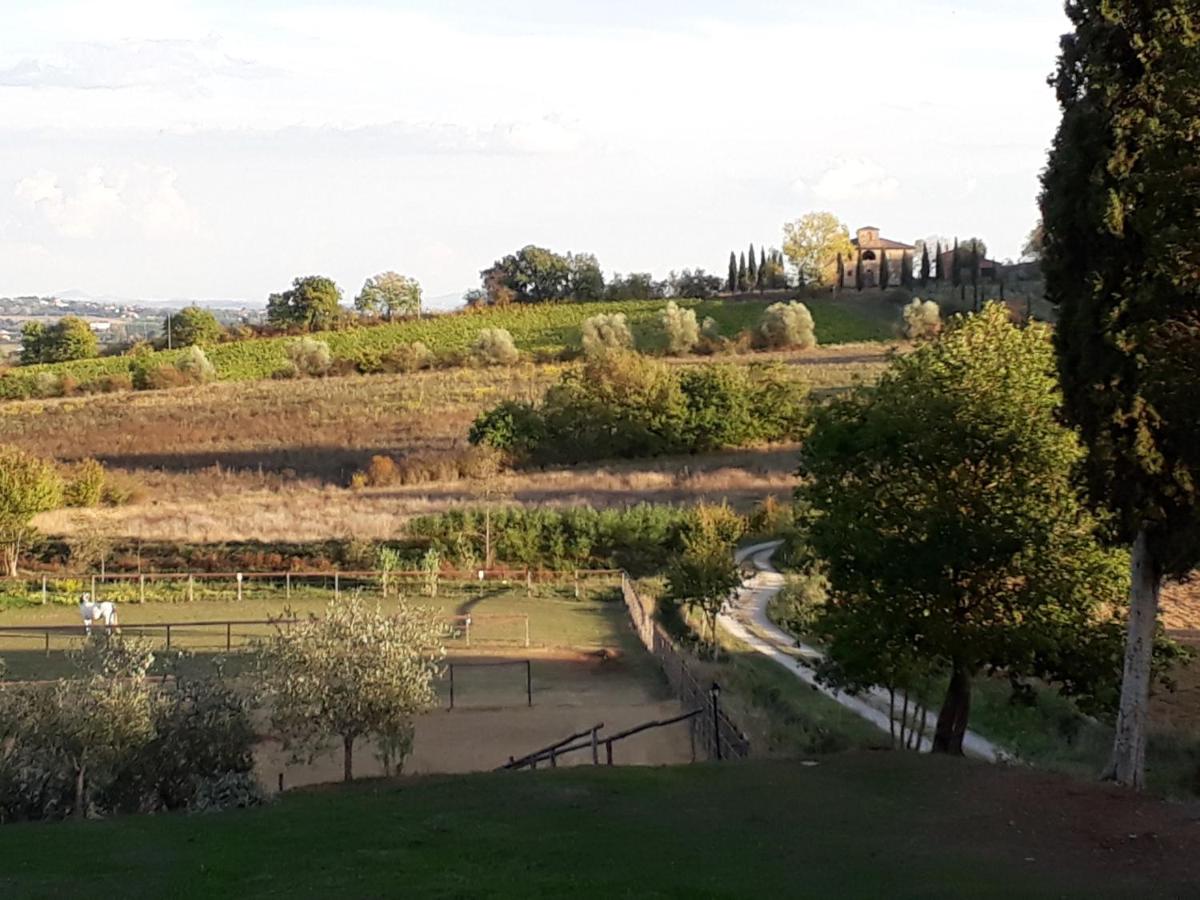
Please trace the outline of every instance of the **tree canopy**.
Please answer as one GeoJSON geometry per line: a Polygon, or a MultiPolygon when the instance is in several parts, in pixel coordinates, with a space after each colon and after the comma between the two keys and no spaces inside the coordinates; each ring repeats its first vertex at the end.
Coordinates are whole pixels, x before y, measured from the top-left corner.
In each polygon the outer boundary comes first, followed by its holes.
{"type": "Polygon", "coordinates": [[[98,339],[88,323],[76,316],[66,316],[49,325],[35,321],[26,322],[22,329],[22,345],[20,360],[22,365],[65,362],[96,357],[98,350],[98,339]]]}
{"type": "Polygon", "coordinates": [[[832,285],[836,276],[838,254],[849,259],[854,252],[847,227],[830,212],[813,212],[784,225],[783,252],[799,272],[801,283],[816,286],[832,285]]]}
{"type": "Polygon", "coordinates": [[[58,472],[51,463],[11,446],[0,445],[0,547],[3,551],[6,574],[14,578],[18,573],[18,563],[23,545],[27,543],[33,532],[31,521],[36,514],[56,508],[63,500],[63,482],[58,472]]]}
{"type": "Polygon", "coordinates": [[[833,678],[851,686],[879,684],[907,689],[927,676],[949,674],[950,681],[938,720],[934,750],[960,754],[969,716],[971,680],[982,671],[998,670],[1014,678],[1037,677],[1054,682],[1095,710],[1112,705],[1119,673],[1119,627],[1107,613],[1122,597],[1126,556],[1101,544],[1099,524],[1079,497],[1074,478],[1084,452],[1074,434],[1058,422],[1059,400],[1050,335],[1044,326],[1016,327],[1001,304],[988,304],[980,315],[953,320],[942,336],[893,361],[875,388],[863,388],[818,410],[803,452],[799,507],[809,513],[811,546],[827,562],[832,595],[819,627],[827,638],[833,678]]]}
{"type": "Polygon", "coordinates": [[[1196,398],[1200,393],[1197,368],[1184,362],[1196,351],[1200,309],[1200,169],[1196,164],[1196,137],[1200,129],[1200,12],[1192,0],[1165,0],[1152,4],[1118,0],[1070,0],[1066,10],[1075,30],[1064,38],[1055,85],[1063,116],[1043,178],[1043,263],[1048,299],[1060,309],[1056,338],[1067,413],[1089,448],[1087,470],[1092,494],[1114,513],[1120,538],[1134,546],[1133,579],[1122,704],[1110,774],[1123,785],[1142,785],[1151,647],[1162,577],[1186,573],[1200,560],[1200,437],[1197,433],[1196,398]]]}
{"type": "Polygon", "coordinates": [[[175,313],[169,313],[164,319],[164,334],[169,333],[171,345],[175,347],[204,346],[218,342],[223,332],[223,328],[212,312],[195,305],[191,305],[175,313]]]}
{"type": "Polygon", "coordinates": [[[374,315],[382,315],[389,321],[396,317],[420,316],[421,310],[422,288],[417,280],[391,271],[387,271],[371,277],[366,280],[361,291],[355,299],[354,306],[358,311],[374,315]]]}
{"type": "Polygon", "coordinates": [[[335,325],[340,317],[342,293],[333,280],[322,276],[305,276],[295,278],[290,290],[270,295],[267,305],[267,319],[273,326],[287,329],[298,328],[310,331],[325,330],[335,325]]]}

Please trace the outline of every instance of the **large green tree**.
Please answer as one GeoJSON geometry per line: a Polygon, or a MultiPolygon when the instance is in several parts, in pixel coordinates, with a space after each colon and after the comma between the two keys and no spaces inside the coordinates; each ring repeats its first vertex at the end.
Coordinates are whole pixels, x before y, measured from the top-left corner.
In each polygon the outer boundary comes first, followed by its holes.
{"type": "Polygon", "coordinates": [[[98,351],[98,340],[95,333],[86,321],[76,316],[66,316],[49,325],[34,321],[28,322],[22,327],[22,346],[20,360],[23,365],[64,362],[95,357],[98,351]]]}
{"type": "Polygon", "coordinates": [[[731,250],[729,260],[727,282],[727,289],[729,293],[736,293],[738,285],[738,266],[735,252],[731,250]]]}
{"type": "Polygon", "coordinates": [[[864,388],[819,410],[803,452],[799,508],[811,511],[810,538],[816,554],[827,562],[832,594],[822,624],[834,668],[849,685],[912,686],[895,680],[899,674],[943,674],[949,677],[933,743],[935,751],[960,754],[969,718],[972,681],[983,671],[999,671],[1013,678],[1040,677],[1100,707],[1114,701],[1120,666],[1120,629],[1104,612],[1122,597],[1125,558],[1101,544],[1098,524],[1076,491],[1075,474],[1084,452],[1075,434],[1058,422],[1060,400],[1050,337],[1045,326],[1016,327],[1001,304],[989,304],[980,315],[955,319],[940,338],[894,360],[875,388],[864,388]]]}
{"type": "Polygon", "coordinates": [[[1132,546],[1132,577],[1120,711],[1108,776],[1129,787],[1143,786],[1152,647],[1162,579],[1190,572],[1200,558],[1200,373],[1195,362],[1200,344],[1200,171],[1196,147],[1200,132],[1200,10],[1194,0],[1069,0],[1065,8],[1075,30],[1064,37],[1055,85],[1063,116],[1043,178],[1043,263],[1048,297],[1060,309],[1056,338],[1067,413],[1087,442],[1092,495],[1113,510],[1121,538],[1132,546]]]}
{"type": "Polygon", "coordinates": [[[484,285],[494,304],[501,305],[509,300],[520,302],[546,302],[565,299],[569,296],[572,271],[571,257],[532,245],[527,245],[515,253],[504,256],[480,274],[484,285]]]}
{"type": "Polygon", "coordinates": [[[171,347],[205,346],[217,343],[223,332],[223,328],[212,312],[192,304],[174,313],[169,313],[164,319],[164,335],[169,335],[171,347]]]}
{"type": "Polygon", "coordinates": [[[291,289],[269,296],[267,306],[267,319],[273,326],[281,328],[298,328],[310,331],[324,330],[335,325],[341,313],[342,293],[333,280],[322,276],[305,276],[294,279],[291,289]]]}
{"type": "Polygon", "coordinates": [[[368,278],[354,302],[355,308],[361,312],[376,315],[383,315],[389,322],[395,317],[419,317],[421,312],[422,289],[420,284],[416,279],[402,275],[392,271],[387,271],[368,278]]]}

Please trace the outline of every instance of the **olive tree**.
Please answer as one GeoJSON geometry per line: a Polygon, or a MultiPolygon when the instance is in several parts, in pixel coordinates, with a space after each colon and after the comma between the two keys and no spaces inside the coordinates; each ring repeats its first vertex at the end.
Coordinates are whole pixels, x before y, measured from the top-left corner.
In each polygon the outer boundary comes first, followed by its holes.
{"type": "Polygon", "coordinates": [[[666,599],[684,605],[703,617],[710,642],[713,659],[717,658],[719,647],[715,621],[742,583],[740,569],[734,561],[734,546],[742,531],[740,519],[724,506],[700,506],[693,515],[693,521],[683,539],[684,551],[668,568],[666,599]]]}
{"type": "Polygon", "coordinates": [[[1089,450],[1087,472],[1091,491],[1114,515],[1118,538],[1132,549],[1128,624],[1120,711],[1108,776],[1125,786],[1142,787],[1154,641],[1162,580],[1187,574],[1200,560],[1200,368],[1195,364],[1200,345],[1200,173],[1196,163],[1196,137],[1200,129],[1200,11],[1193,0],[1136,3],[1129,0],[1070,0],[1066,9],[1074,30],[1064,38],[1055,85],[1063,116],[1043,178],[1041,256],[1049,300],[1058,306],[1057,343],[1067,416],[1080,430],[1089,450]]]}
{"type": "Polygon", "coordinates": [[[298,328],[309,331],[319,331],[332,327],[337,321],[341,312],[342,292],[333,280],[322,276],[306,276],[295,278],[290,289],[269,296],[267,303],[267,318],[271,325],[280,328],[298,328]]]}
{"type": "Polygon", "coordinates": [[[1015,327],[1002,304],[989,304],[978,316],[954,318],[941,337],[893,360],[875,388],[863,388],[818,410],[802,455],[798,508],[808,511],[811,547],[827,563],[831,590],[820,625],[835,674],[851,686],[907,687],[933,672],[949,677],[933,743],[934,751],[960,755],[969,717],[973,678],[986,671],[1046,679],[1098,709],[1112,704],[1119,675],[1119,628],[1112,614],[1125,588],[1125,556],[1102,545],[1100,525],[1081,499],[1074,479],[1084,451],[1075,434],[1058,422],[1060,402],[1050,336],[1046,326],[1015,327]]]}
{"type": "Polygon", "coordinates": [[[352,781],[355,740],[366,737],[394,749],[397,736],[405,734],[415,716],[433,707],[436,701],[434,683],[444,652],[444,629],[431,610],[408,606],[402,599],[385,614],[378,606],[370,608],[356,597],[330,604],[323,618],[311,617],[286,630],[281,628],[262,646],[259,661],[260,684],[268,704],[272,729],[295,758],[311,760],[321,752],[329,738],[337,736],[342,742],[345,781],[352,781]]]}
{"type": "Polygon", "coordinates": [[[0,541],[6,574],[10,577],[18,576],[18,564],[22,548],[35,533],[30,522],[36,514],[56,508],[61,504],[63,497],[63,484],[59,473],[51,463],[10,446],[0,445],[0,541]]]}

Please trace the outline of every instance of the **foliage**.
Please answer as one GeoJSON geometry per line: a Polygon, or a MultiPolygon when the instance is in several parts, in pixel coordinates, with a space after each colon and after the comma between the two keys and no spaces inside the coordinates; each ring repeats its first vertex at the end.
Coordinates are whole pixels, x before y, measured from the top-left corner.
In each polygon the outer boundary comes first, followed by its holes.
{"type": "Polygon", "coordinates": [[[168,314],[164,320],[164,334],[170,334],[172,347],[208,346],[218,342],[224,331],[216,317],[211,311],[191,304],[178,312],[168,314]]]}
{"type": "Polygon", "coordinates": [[[11,446],[0,445],[0,548],[3,552],[5,573],[11,577],[16,577],[21,548],[34,533],[30,522],[36,514],[56,508],[63,500],[63,485],[60,475],[51,463],[11,446]]]}
{"type": "Polygon", "coordinates": [[[66,316],[49,325],[34,321],[27,322],[22,328],[22,347],[20,358],[22,365],[45,363],[59,363],[96,357],[98,350],[98,339],[87,322],[77,316],[66,316]]]}
{"type": "Polygon", "coordinates": [[[690,270],[685,268],[681,273],[669,275],[668,280],[673,296],[692,299],[704,299],[716,294],[721,290],[722,284],[720,278],[709,274],[703,269],[690,270]]]}
{"type": "Polygon", "coordinates": [[[581,329],[583,350],[588,356],[609,351],[633,349],[634,338],[624,314],[620,313],[608,314],[601,313],[584,320],[581,329]]]}
{"type": "Polygon", "coordinates": [[[758,335],[763,345],[770,348],[789,348],[810,349],[816,346],[817,342],[813,318],[807,307],[798,301],[789,303],[776,303],[767,308],[762,322],[759,327],[758,335]]]}
{"type": "MultiPolygon", "coordinates": [[[[662,570],[684,547],[684,540],[696,523],[691,510],[669,506],[642,504],[628,507],[598,510],[583,505],[566,509],[515,507],[501,507],[491,510],[493,552],[497,559],[513,564],[558,569],[597,567],[621,567],[636,575],[662,570]]],[[[412,519],[407,527],[411,536],[428,541],[441,557],[452,557],[464,549],[476,560],[484,554],[484,509],[457,509],[451,512],[412,519]]]]}
{"type": "Polygon", "coordinates": [[[1087,473],[1092,495],[1113,513],[1120,538],[1134,546],[1134,575],[1125,684],[1112,769],[1117,780],[1136,787],[1142,783],[1151,645],[1162,576],[1187,574],[1200,559],[1200,443],[1196,439],[1196,398],[1200,393],[1197,367],[1177,363],[1194,357],[1200,312],[1200,173],[1194,161],[1200,109],[1195,99],[1200,88],[1200,12],[1190,0],[1146,4],[1073,0],[1066,8],[1075,30],[1064,38],[1055,85],[1063,116],[1043,178],[1042,262],[1048,299],[1060,309],[1056,338],[1067,414],[1089,447],[1087,473]]]}
{"type": "Polygon", "coordinates": [[[644,301],[663,298],[667,294],[668,286],[663,282],[655,281],[651,273],[631,273],[627,275],[616,273],[606,289],[605,298],[610,301],[644,301]]]}
{"type": "Polygon", "coordinates": [[[202,384],[210,382],[216,379],[216,371],[202,348],[198,345],[192,345],[185,349],[175,364],[175,368],[186,377],[189,382],[196,384],[202,384]]]}
{"type": "Polygon", "coordinates": [[[332,364],[332,354],[328,342],[305,336],[288,344],[287,351],[289,361],[294,371],[302,376],[313,377],[319,377],[328,374],[332,364]]]}
{"type": "Polygon", "coordinates": [[[725,366],[701,366],[676,369],[637,354],[616,352],[587,360],[583,368],[569,371],[548,391],[540,407],[509,400],[478,416],[469,433],[470,442],[495,447],[517,461],[573,463],[590,459],[617,457],[632,458],[797,439],[802,431],[807,388],[777,367],[757,367],[751,370],[725,366]]]}
{"type": "Polygon", "coordinates": [[[849,258],[854,252],[847,227],[830,212],[813,212],[784,225],[783,252],[799,272],[801,283],[818,287],[833,284],[835,280],[838,255],[849,258]]]}
{"type": "Polygon", "coordinates": [[[67,474],[63,488],[62,502],[65,506],[79,508],[98,506],[103,501],[106,481],[106,473],[103,466],[95,459],[85,459],[73,465],[67,474]]]}
{"type": "Polygon", "coordinates": [[[421,311],[422,290],[419,282],[415,279],[389,271],[368,278],[354,302],[355,308],[361,312],[373,314],[382,314],[389,322],[394,317],[419,316],[421,311]]]}
{"type": "Polygon", "coordinates": [[[296,758],[313,759],[333,735],[342,738],[345,781],[353,780],[353,745],[358,738],[387,738],[437,702],[433,682],[441,664],[443,631],[432,610],[408,606],[402,599],[385,614],[380,608],[368,608],[357,596],[330,604],[323,618],[312,617],[286,630],[282,628],[261,648],[258,673],[269,703],[272,728],[296,758]]]}
{"type": "Polygon", "coordinates": [[[676,603],[681,603],[701,614],[707,623],[712,656],[716,660],[719,650],[716,626],[717,618],[741,584],[741,574],[733,556],[735,543],[745,524],[726,508],[701,505],[695,509],[694,526],[684,539],[683,553],[668,567],[666,600],[676,603]]]}
{"type": "Polygon", "coordinates": [[[563,255],[531,244],[514,253],[503,257],[481,273],[487,303],[500,306],[512,301],[538,303],[567,299],[588,300],[600,299],[604,294],[604,280],[595,257],[589,254],[563,255]]]}
{"type": "Polygon", "coordinates": [[[321,276],[307,276],[294,278],[291,289],[270,295],[267,304],[267,319],[273,326],[284,329],[300,329],[314,332],[333,327],[341,314],[342,292],[331,279],[321,276]]]}
{"type": "Polygon", "coordinates": [[[694,310],[681,307],[673,301],[669,301],[662,314],[662,325],[667,341],[668,352],[674,355],[681,355],[691,352],[700,339],[700,330],[694,310]]]}
{"type": "Polygon", "coordinates": [[[914,298],[902,311],[903,327],[904,336],[910,340],[923,340],[935,337],[941,332],[942,326],[940,310],[936,302],[932,301],[922,301],[918,298],[914,298]]]}
{"type": "Polygon", "coordinates": [[[1001,670],[1013,677],[1044,677],[1096,709],[1111,707],[1119,666],[1113,666],[1119,633],[1111,612],[1120,605],[1123,557],[1102,547],[1100,527],[1081,502],[1073,477],[1083,452],[1074,434],[1060,424],[1050,336],[1044,327],[1015,328],[1001,304],[989,304],[980,316],[956,319],[940,339],[894,360],[875,389],[863,389],[818,411],[803,454],[800,500],[811,509],[810,541],[827,566],[833,591],[819,627],[828,641],[832,680],[853,687],[876,684],[907,689],[937,670],[951,672],[950,685],[939,717],[935,749],[960,754],[969,712],[971,679],[983,670],[1001,670]]]}
{"type": "Polygon", "coordinates": [[[510,332],[501,328],[485,328],[480,330],[476,339],[471,348],[471,356],[473,360],[482,365],[513,365],[518,361],[520,354],[516,347],[510,332]]]}

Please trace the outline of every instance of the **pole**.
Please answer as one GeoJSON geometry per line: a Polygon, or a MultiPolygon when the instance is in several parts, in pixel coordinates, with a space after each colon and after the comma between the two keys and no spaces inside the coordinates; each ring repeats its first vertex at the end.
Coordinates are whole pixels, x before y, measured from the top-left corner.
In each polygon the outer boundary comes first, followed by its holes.
{"type": "Polygon", "coordinates": [[[289,571],[285,573],[285,599],[290,602],[291,590],[291,573],[289,571]]]}
{"type": "Polygon", "coordinates": [[[340,600],[340,578],[339,573],[335,572],[334,577],[335,600],[340,600]]]}
{"type": "Polygon", "coordinates": [[[526,614],[524,623],[525,627],[525,647],[528,648],[531,646],[530,635],[530,631],[529,616],[526,614]]]}
{"type": "Polygon", "coordinates": [[[169,650],[171,646],[171,625],[166,623],[166,648],[169,650]]]}
{"type": "Polygon", "coordinates": [[[227,621],[226,626],[226,644],[227,652],[231,650],[231,623],[227,621]]]}
{"type": "Polygon", "coordinates": [[[41,601],[42,605],[46,605],[47,601],[47,595],[48,591],[47,584],[47,576],[43,575],[41,585],[41,601]]]}
{"type": "Polygon", "coordinates": [[[525,662],[526,666],[527,706],[532,708],[532,689],[531,666],[531,661],[527,659],[525,662]]]}
{"type": "Polygon", "coordinates": [[[145,604],[145,578],[144,574],[139,574],[139,604],[145,604]]]}
{"type": "Polygon", "coordinates": [[[99,598],[96,589],[97,582],[96,581],[96,576],[92,574],[90,583],[91,589],[91,595],[93,600],[98,600],[99,598]]]}
{"type": "Polygon", "coordinates": [[[718,694],[716,690],[711,691],[712,703],[712,718],[715,759],[721,762],[722,758],[722,753],[720,741],[718,694]]]}
{"type": "Polygon", "coordinates": [[[449,697],[450,703],[449,707],[452,711],[454,707],[455,698],[454,681],[454,667],[453,663],[449,663],[449,697]]]}
{"type": "Polygon", "coordinates": [[[591,745],[593,765],[599,765],[597,728],[593,727],[591,735],[591,745]]]}
{"type": "Polygon", "coordinates": [[[240,572],[235,575],[237,587],[237,600],[239,604],[242,602],[243,598],[242,576],[240,572]]]}
{"type": "Polygon", "coordinates": [[[189,572],[187,586],[189,603],[194,601],[194,576],[189,572]]]}
{"type": "Polygon", "coordinates": [[[50,632],[46,630],[45,635],[45,655],[49,658],[50,652],[50,632]]]}

